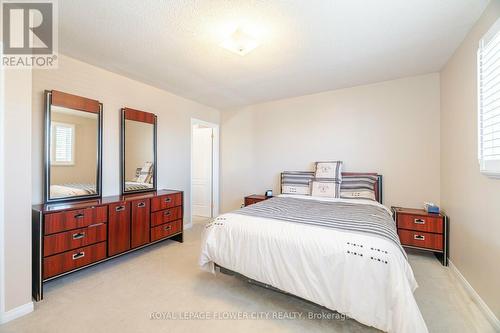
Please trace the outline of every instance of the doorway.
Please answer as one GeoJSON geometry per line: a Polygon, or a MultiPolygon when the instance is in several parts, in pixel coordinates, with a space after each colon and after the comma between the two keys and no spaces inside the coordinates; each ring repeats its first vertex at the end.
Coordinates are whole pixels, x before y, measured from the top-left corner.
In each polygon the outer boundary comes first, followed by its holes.
{"type": "Polygon", "coordinates": [[[218,193],[219,155],[219,125],[195,119],[191,119],[191,221],[194,223],[202,223],[218,214],[218,201],[219,197],[218,193]]]}

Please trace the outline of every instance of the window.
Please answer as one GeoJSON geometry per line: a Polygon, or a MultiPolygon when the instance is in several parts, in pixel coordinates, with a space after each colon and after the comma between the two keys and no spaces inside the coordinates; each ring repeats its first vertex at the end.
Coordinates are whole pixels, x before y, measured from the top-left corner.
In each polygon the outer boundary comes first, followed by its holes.
{"type": "Polygon", "coordinates": [[[51,156],[51,165],[74,165],[75,130],[75,126],[71,124],[52,122],[51,133],[52,147],[51,156]]]}
{"type": "Polygon", "coordinates": [[[491,176],[500,177],[500,18],[495,23],[480,41],[478,52],[478,152],[481,172],[491,176]]]}

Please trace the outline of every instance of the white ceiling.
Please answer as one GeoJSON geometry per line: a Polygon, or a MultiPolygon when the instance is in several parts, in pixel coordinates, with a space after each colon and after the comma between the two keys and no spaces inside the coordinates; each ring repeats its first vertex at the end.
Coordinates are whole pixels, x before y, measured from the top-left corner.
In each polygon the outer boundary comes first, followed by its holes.
{"type": "Polygon", "coordinates": [[[488,0],[292,0],[283,1],[245,0],[210,0],[198,1],[180,0],[158,1],[116,0],[59,0],[59,25],[60,52],[92,64],[169,91],[176,94],[222,110],[267,101],[420,74],[439,71],[452,54],[488,4],[488,0]],[[261,41],[259,47],[244,57],[230,52],[219,45],[238,25],[261,41]]]}

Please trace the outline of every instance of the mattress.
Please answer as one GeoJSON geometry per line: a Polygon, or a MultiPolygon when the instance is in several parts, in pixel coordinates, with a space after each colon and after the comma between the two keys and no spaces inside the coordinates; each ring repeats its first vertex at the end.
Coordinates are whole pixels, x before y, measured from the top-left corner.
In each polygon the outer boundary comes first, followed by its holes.
{"type": "Polygon", "coordinates": [[[79,196],[92,195],[96,194],[96,186],[93,184],[82,184],[73,183],[69,184],[51,185],[50,188],[50,196],[52,199],[56,198],[60,198],[74,196],[79,196]]]}
{"type": "Polygon", "coordinates": [[[125,181],[125,191],[136,191],[140,190],[151,189],[153,188],[153,184],[149,183],[127,181],[126,183],[125,181]]]}
{"type": "MultiPolygon", "coordinates": [[[[326,225],[297,222],[278,216],[280,218],[257,216],[236,211],[221,215],[206,225],[202,241],[200,265],[204,270],[215,273],[215,264],[338,312],[342,313],[366,325],[375,327],[387,332],[427,332],[427,328],[412,292],[418,287],[412,270],[400,245],[391,238],[356,229],[348,230],[326,225]]],[[[325,203],[348,203],[359,211],[376,207],[378,214],[386,214],[390,218],[390,210],[373,200],[320,198],[293,195],[293,199],[302,199],[302,210],[314,209],[318,201],[325,203]]],[[[269,205],[270,199],[254,205],[269,205]]],[[[396,230],[395,222],[390,227],[396,230]]],[[[365,222],[355,220],[361,224],[365,222]]]]}

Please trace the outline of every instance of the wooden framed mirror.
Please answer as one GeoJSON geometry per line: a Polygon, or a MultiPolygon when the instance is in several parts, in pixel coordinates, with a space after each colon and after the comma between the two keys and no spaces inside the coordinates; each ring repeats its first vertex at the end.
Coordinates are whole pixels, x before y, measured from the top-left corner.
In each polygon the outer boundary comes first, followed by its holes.
{"type": "Polygon", "coordinates": [[[45,183],[44,198],[46,203],[81,199],[101,198],[102,193],[102,102],[53,90],[45,92],[45,183]]]}
{"type": "Polygon", "coordinates": [[[122,155],[121,164],[121,172],[122,194],[155,191],[157,187],[157,117],[155,114],[129,108],[122,108],[121,145],[121,151],[122,155]]]}

